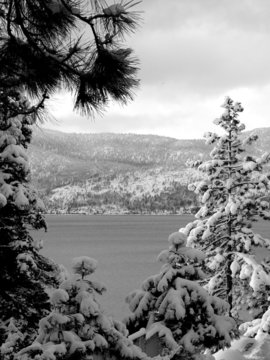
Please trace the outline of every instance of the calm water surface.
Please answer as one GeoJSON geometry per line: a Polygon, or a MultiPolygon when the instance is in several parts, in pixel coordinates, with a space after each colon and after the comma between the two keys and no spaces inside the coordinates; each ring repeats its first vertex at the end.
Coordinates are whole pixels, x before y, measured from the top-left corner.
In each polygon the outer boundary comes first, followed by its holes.
{"type": "MultiPolygon", "coordinates": [[[[72,215],[48,215],[46,218],[48,226],[48,233],[38,232],[34,236],[44,239],[44,245],[43,254],[66,266],[70,270],[72,257],[84,255],[92,257],[98,260],[98,268],[92,276],[106,285],[107,291],[99,299],[106,313],[121,319],[130,312],[125,302],[125,297],[134,289],[139,288],[142,282],[149,276],[158,272],[162,265],[155,260],[161,250],[167,248],[167,239],[170,233],[177,231],[189,222],[193,220],[193,216],[188,215],[162,216],[94,216],[72,215]]],[[[270,222],[256,223],[255,230],[264,236],[270,238],[270,222]]]]}

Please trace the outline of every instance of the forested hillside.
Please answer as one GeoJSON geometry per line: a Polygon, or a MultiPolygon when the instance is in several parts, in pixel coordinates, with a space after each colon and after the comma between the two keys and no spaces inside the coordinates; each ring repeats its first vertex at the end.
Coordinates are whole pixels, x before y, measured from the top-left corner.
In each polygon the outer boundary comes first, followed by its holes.
{"type": "MultiPolygon", "coordinates": [[[[203,160],[209,157],[210,146],[205,145],[204,140],[179,140],[172,138],[150,135],[118,134],[70,134],[47,130],[38,129],[33,136],[33,141],[29,151],[33,180],[42,195],[47,208],[49,212],[121,213],[176,213],[196,205],[196,198],[194,194],[187,190],[187,184],[199,175],[194,171],[186,167],[186,161],[190,159],[199,159],[203,160]]],[[[270,128],[254,130],[260,135],[256,145],[257,149],[250,149],[259,154],[270,149],[270,128]]]]}

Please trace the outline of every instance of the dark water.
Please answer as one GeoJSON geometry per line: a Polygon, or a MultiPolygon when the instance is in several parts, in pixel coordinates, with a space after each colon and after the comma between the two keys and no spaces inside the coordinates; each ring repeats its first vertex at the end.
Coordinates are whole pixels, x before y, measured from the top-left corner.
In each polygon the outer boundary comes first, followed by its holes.
{"type": "MultiPolygon", "coordinates": [[[[147,277],[158,272],[162,265],[155,260],[161,250],[167,248],[167,239],[170,233],[177,231],[189,222],[193,220],[193,216],[188,215],[162,216],[94,216],[72,215],[48,215],[46,219],[48,224],[48,233],[37,232],[35,235],[45,240],[43,254],[66,266],[70,270],[72,257],[85,255],[95,258],[98,262],[98,267],[93,277],[105,284],[108,290],[100,299],[105,311],[121,320],[129,311],[124,299],[133,289],[138,288],[147,277]]],[[[260,222],[253,228],[263,236],[270,238],[270,222],[260,222]]]]}

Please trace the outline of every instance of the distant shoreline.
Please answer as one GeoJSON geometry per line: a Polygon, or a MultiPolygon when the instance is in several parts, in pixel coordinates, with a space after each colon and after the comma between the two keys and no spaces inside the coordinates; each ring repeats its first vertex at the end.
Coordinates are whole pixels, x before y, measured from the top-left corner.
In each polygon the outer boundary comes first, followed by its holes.
{"type": "Polygon", "coordinates": [[[195,215],[191,213],[149,213],[143,214],[145,213],[140,214],[136,213],[104,213],[100,214],[82,213],[44,213],[45,216],[49,215],[56,216],[70,216],[74,215],[87,216],[174,216],[191,215],[195,215]]]}

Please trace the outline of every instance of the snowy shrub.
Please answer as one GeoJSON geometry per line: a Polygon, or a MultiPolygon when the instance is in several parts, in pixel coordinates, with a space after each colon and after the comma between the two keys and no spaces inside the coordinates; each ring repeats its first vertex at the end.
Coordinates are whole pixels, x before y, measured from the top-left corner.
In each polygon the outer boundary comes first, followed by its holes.
{"type": "Polygon", "coordinates": [[[132,313],[125,321],[131,334],[135,334],[145,327],[145,340],[157,335],[165,348],[172,352],[177,350],[179,356],[184,359],[203,358],[203,354],[206,349],[216,350],[230,345],[231,339],[234,335],[235,324],[233,319],[224,315],[228,310],[229,305],[223,300],[209,295],[206,290],[201,287],[198,281],[204,279],[205,275],[200,266],[205,258],[205,254],[198,250],[186,246],[186,236],[182,233],[174,233],[169,236],[169,249],[161,252],[158,258],[164,264],[159,274],[151,276],[143,282],[141,290],[136,290],[129,295],[126,300],[132,313]]]}
{"type": "Polygon", "coordinates": [[[128,337],[128,332],[124,324],[105,315],[105,314],[96,298],[97,294],[102,294],[105,290],[105,286],[96,281],[85,278],[96,270],[97,260],[84,256],[77,258],[73,259],[73,266],[74,276],[67,279],[60,284],[60,288],[52,292],[50,298],[52,309],[51,313],[40,320],[39,325],[38,335],[32,344],[19,351],[16,355],[16,360],[52,360],[89,359],[100,354],[105,358],[144,359],[148,358],[128,337]]]}

